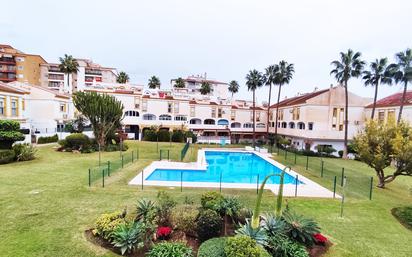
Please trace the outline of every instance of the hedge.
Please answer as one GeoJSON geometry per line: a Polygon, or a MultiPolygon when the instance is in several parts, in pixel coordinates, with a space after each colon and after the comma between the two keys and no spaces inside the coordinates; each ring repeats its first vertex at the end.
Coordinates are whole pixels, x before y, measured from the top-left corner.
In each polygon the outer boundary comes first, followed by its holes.
{"type": "Polygon", "coordinates": [[[58,142],[58,136],[56,133],[54,136],[46,137],[39,137],[37,141],[37,144],[42,144],[51,143],[58,142]]]}

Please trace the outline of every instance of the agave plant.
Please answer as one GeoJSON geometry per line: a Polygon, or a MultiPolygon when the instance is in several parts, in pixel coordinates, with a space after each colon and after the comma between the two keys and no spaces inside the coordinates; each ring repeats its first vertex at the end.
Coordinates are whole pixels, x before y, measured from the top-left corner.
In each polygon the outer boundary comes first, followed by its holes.
{"type": "Polygon", "coordinates": [[[238,197],[234,196],[225,196],[221,204],[220,210],[222,214],[226,215],[229,217],[233,219],[236,218],[243,206],[242,205],[238,197]]]}
{"type": "Polygon", "coordinates": [[[253,239],[260,245],[265,246],[266,244],[267,236],[263,227],[259,226],[255,228],[255,227],[251,226],[253,225],[247,220],[246,219],[246,223],[240,227],[240,228],[235,231],[236,235],[244,235],[248,236],[253,239]]]}
{"type": "Polygon", "coordinates": [[[312,246],[314,242],[313,235],[320,232],[320,228],[315,220],[308,218],[290,211],[283,213],[283,218],[287,225],[289,237],[296,241],[301,243],[307,246],[312,246]]]}
{"type": "Polygon", "coordinates": [[[125,224],[121,224],[114,232],[112,236],[112,243],[115,247],[120,248],[121,253],[123,256],[126,252],[131,253],[135,251],[135,250],[144,246],[144,241],[145,227],[142,222],[135,222],[133,223],[125,224]]]}
{"type": "Polygon", "coordinates": [[[271,237],[279,235],[286,235],[288,231],[288,228],[286,222],[282,219],[272,214],[268,214],[262,217],[263,218],[261,224],[266,233],[268,237],[271,237]]]}
{"type": "Polygon", "coordinates": [[[147,199],[140,199],[139,201],[138,199],[136,210],[136,220],[141,220],[145,222],[151,222],[154,220],[156,213],[156,206],[155,202],[152,201],[147,199]]]}

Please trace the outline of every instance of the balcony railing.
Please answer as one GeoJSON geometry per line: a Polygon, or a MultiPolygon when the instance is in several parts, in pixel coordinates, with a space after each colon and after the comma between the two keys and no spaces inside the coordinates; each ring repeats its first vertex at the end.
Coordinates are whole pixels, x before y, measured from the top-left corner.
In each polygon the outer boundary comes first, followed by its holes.
{"type": "Polygon", "coordinates": [[[16,63],[14,58],[6,57],[1,57],[0,59],[0,63],[7,63],[14,64],[16,63]]]}
{"type": "Polygon", "coordinates": [[[85,74],[96,75],[100,75],[101,77],[102,73],[100,70],[85,70],[85,74]]]}

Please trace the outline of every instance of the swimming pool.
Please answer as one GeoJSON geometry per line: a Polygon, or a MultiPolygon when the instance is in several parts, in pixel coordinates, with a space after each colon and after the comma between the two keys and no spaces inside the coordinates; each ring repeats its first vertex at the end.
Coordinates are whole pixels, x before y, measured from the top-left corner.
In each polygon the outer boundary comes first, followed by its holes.
{"type": "MultiPolygon", "coordinates": [[[[207,164],[208,164],[206,170],[182,169],[171,169],[157,168],[144,180],[149,181],[172,181],[176,182],[180,181],[187,182],[235,183],[250,184],[254,184],[261,183],[267,175],[275,173],[276,174],[280,174],[282,170],[254,153],[248,152],[205,151],[205,156],[207,164]]],[[[301,184],[302,182],[285,172],[284,180],[284,184],[301,184]]],[[[267,182],[267,184],[279,184],[280,178],[279,176],[272,176],[267,182]]]]}

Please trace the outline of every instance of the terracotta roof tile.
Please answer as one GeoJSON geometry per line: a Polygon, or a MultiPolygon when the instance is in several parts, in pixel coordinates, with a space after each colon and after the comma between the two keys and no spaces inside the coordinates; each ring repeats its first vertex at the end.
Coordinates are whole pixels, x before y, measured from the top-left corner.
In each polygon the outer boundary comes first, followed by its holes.
{"type": "MultiPolygon", "coordinates": [[[[402,98],[402,92],[398,93],[396,93],[394,94],[379,100],[376,103],[376,107],[385,107],[396,106],[400,106],[402,98]]],[[[412,105],[412,91],[407,91],[406,93],[404,105],[412,105]]],[[[373,107],[373,103],[365,107],[370,108],[372,108],[373,107]]]]}
{"type": "MultiPolygon", "coordinates": [[[[279,107],[282,107],[296,105],[304,103],[308,100],[319,95],[329,91],[329,89],[323,89],[325,90],[315,91],[317,92],[308,93],[298,96],[286,99],[280,102],[279,103],[279,107]]],[[[270,107],[272,108],[276,108],[277,104],[275,104],[270,107]]]]}

